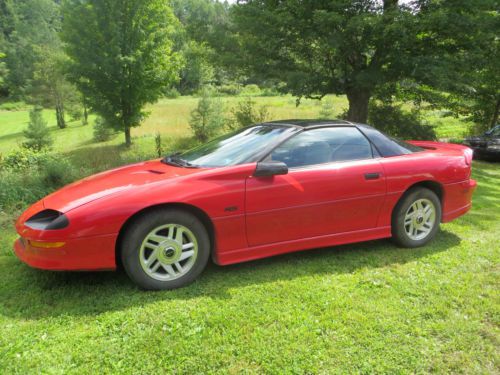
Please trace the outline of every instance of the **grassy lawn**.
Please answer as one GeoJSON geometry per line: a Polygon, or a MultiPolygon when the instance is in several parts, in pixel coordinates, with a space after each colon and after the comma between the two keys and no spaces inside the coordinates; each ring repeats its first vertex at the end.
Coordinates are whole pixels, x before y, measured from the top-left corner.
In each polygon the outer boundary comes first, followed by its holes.
{"type": "Polygon", "coordinates": [[[430,246],[412,250],[398,248],[384,240],[292,254],[228,267],[210,266],[197,282],[186,288],[169,292],[140,292],[120,273],[55,273],[33,270],[22,264],[4,248],[0,261],[0,365],[3,373],[41,372],[46,373],[148,373],[159,369],[179,373],[343,373],[350,372],[373,373],[418,373],[435,372],[494,373],[499,371],[499,291],[500,173],[498,165],[474,162],[474,175],[479,182],[472,211],[466,216],[442,227],[442,231],[430,246]]]}
{"type": "MultiPolygon", "coordinates": [[[[176,373],[429,373],[498,373],[500,369],[500,312],[499,279],[500,249],[500,168],[498,164],[474,162],[473,173],[479,184],[470,213],[452,223],[443,225],[438,237],[428,246],[420,249],[401,249],[384,240],[297,253],[228,267],[210,265],[199,280],[187,288],[168,292],[141,292],[121,273],[59,273],[34,270],[22,264],[12,255],[11,247],[16,235],[11,224],[19,212],[0,212],[0,373],[148,373],[160,370],[176,373]]],[[[189,135],[189,111],[196,105],[196,98],[164,99],[149,108],[151,114],[143,126],[133,131],[135,145],[129,150],[121,146],[122,134],[110,142],[92,144],[92,127],[71,123],[67,130],[56,129],[54,113],[45,111],[55,139],[55,151],[67,155],[75,165],[93,171],[154,155],[154,133],[159,132],[169,148],[189,135]]],[[[305,101],[297,108],[292,97],[255,98],[258,104],[267,104],[272,118],[316,118],[322,106],[314,101],[305,101]]],[[[22,131],[29,117],[26,111],[0,111],[0,153],[15,149],[22,140],[22,131]]],[[[440,137],[460,137],[467,129],[459,120],[428,112],[428,121],[436,125],[440,137]]],[[[344,110],[346,102],[343,97],[333,99],[336,116],[344,110]]],[[[236,103],[238,98],[226,98],[228,108],[236,103]]]]}

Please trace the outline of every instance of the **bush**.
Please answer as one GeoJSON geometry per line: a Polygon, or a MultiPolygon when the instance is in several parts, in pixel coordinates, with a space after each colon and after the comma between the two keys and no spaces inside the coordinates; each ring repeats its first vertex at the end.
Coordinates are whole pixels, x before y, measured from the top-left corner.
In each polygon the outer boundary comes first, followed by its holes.
{"type": "Polygon", "coordinates": [[[406,112],[399,106],[393,106],[385,104],[371,103],[369,109],[369,123],[383,132],[391,136],[403,139],[424,140],[436,140],[436,134],[434,128],[423,121],[420,115],[417,111],[406,112]]]}
{"type": "Polygon", "coordinates": [[[105,120],[100,117],[95,118],[93,135],[95,142],[104,142],[109,140],[116,136],[116,131],[113,129],[107,124],[106,124],[105,120]]]}
{"type": "Polygon", "coordinates": [[[53,189],[59,188],[73,181],[75,178],[74,168],[69,161],[63,158],[57,159],[49,159],[42,165],[40,169],[41,179],[44,185],[53,189]]]}
{"type": "Polygon", "coordinates": [[[46,161],[50,157],[48,153],[42,152],[38,152],[32,149],[21,148],[21,149],[15,150],[0,158],[0,170],[8,170],[17,171],[24,170],[30,168],[37,168],[46,161]]]}
{"type": "Polygon", "coordinates": [[[319,119],[331,119],[333,116],[334,112],[334,108],[333,101],[329,100],[325,100],[321,102],[321,108],[319,112],[319,119]]]}
{"type": "Polygon", "coordinates": [[[260,96],[262,92],[258,85],[254,84],[251,84],[244,86],[240,94],[246,96],[260,96]]]}
{"type": "Polygon", "coordinates": [[[21,101],[17,102],[9,102],[1,103],[0,106],[0,110],[13,111],[25,110],[27,108],[27,104],[25,102],[21,101]]]}
{"type": "Polygon", "coordinates": [[[201,98],[198,101],[197,107],[192,110],[189,124],[193,132],[196,139],[202,142],[206,141],[217,133],[223,127],[225,120],[223,113],[223,105],[221,101],[213,98],[208,89],[203,89],[201,98]]]}
{"type": "Polygon", "coordinates": [[[67,106],[66,110],[69,115],[71,120],[73,121],[77,121],[82,119],[83,117],[83,108],[79,105],[70,105],[68,106],[67,106]]]}
{"type": "Polygon", "coordinates": [[[163,149],[162,144],[161,135],[158,131],[155,135],[155,150],[158,157],[162,157],[163,155],[163,149]]]}
{"type": "Polygon", "coordinates": [[[227,125],[230,130],[234,130],[240,128],[254,124],[259,123],[266,121],[269,117],[268,106],[261,106],[257,107],[255,101],[249,97],[239,102],[231,111],[232,117],[227,123],[227,125]]]}
{"type": "Polygon", "coordinates": [[[222,85],[218,87],[218,92],[223,95],[233,96],[237,96],[241,94],[242,89],[240,85],[236,84],[225,84],[227,85],[222,85]]]}
{"type": "Polygon", "coordinates": [[[63,158],[59,155],[43,153],[36,153],[31,150],[24,149],[12,152],[2,159],[0,166],[0,210],[6,208],[19,208],[32,203],[40,199],[54,190],[76,179],[76,175],[74,166],[70,164],[68,160],[63,158]]]}
{"type": "Polygon", "coordinates": [[[173,99],[179,98],[181,94],[180,93],[175,87],[170,87],[164,91],[164,95],[166,98],[173,99]]]}
{"type": "Polygon", "coordinates": [[[52,138],[50,134],[50,130],[47,126],[47,122],[43,119],[42,114],[43,108],[38,106],[36,106],[29,112],[30,120],[28,127],[24,132],[24,135],[27,139],[23,144],[24,147],[32,150],[39,151],[45,148],[49,148],[53,142],[52,138]]]}
{"type": "Polygon", "coordinates": [[[283,95],[274,87],[266,87],[262,89],[260,96],[269,97],[283,95]]]}

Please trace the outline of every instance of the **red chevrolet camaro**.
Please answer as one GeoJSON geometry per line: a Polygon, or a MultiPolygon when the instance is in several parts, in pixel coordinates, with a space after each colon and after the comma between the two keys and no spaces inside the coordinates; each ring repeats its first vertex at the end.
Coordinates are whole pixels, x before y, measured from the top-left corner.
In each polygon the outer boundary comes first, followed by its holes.
{"type": "Polygon", "coordinates": [[[342,121],[287,120],[254,125],[216,139],[186,152],[119,168],[92,176],[69,185],[37,202],[22,214],[15,225],[20,237],[14,244],[16,256],[32,267],[51,270],[96,270],[115,269],[120,263],[134,282],[144,289],[173,289],[193,281],[204,269],[210,256],[220,266],[306,249],[391,237],[401,247],[423,246],[435,236],[441,222],[448,222],[466,213],[471,208],[471,199],[476,183],[471,177],[472,150],[464,146],[434,142],[403,142],[389,137],[369,126],[342,121]]]}

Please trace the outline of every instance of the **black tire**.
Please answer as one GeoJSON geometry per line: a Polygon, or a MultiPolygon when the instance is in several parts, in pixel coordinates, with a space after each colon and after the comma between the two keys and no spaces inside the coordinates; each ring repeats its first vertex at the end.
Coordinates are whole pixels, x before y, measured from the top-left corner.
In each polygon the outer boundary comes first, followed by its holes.
{"type": "Polygon", "coordinates": [[[393,241],[398,245],[402,247],[413,248],[423,246],[425,245],[434,238],[439,229],[442,214],[441,203],[436,194],[432,191],[426,188],[421,187],[417,187],[410,190],[406,193],[404,195],[397,204],[393,212],[391,227],[393,241]],[[434,205],[435,213],[435,219],[431,230],[424,238],[418,239],[411,238],[405,227],[405,217],[407,212],[414,203],[420,199],[428,200],[434,205]]]}
{"type": "Polygon", "coordinates": [[[141,288],[147,290],[160,290],[173,289],[185,286],[194,281],[203,271],[208,261],[211,249],[210,240],[207,230],[201,221],[195,216],[183,210],[166,208],[161,208],[155,210],[149,211],[137,217],[128,227],[121,241],[121,259],[124,269],[131,280],[141,288]],[[143,242],[150,233],[156,228],[171,224],[180,225],[190,230],[191,234],[195,236],[198,248],[196,257],[189,271],[181,276],[171,280],[158,280],[146,273],[141,264],[140,253],[143,242]]]}

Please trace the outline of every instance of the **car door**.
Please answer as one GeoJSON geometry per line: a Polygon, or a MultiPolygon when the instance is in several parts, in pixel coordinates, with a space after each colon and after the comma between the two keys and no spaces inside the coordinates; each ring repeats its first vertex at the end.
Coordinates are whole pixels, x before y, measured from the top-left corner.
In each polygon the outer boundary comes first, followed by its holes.
{"type": "Polygon", "coordinates": [[[282,161],[288,165],[290,171],[286,174],[267,177],[249,177],[246,182],[246,219],[247,239],[250,246],[254,246],[339,233],[364,230],[376,227],[379,211],[385,197],[386,187],[382,166],[373,155],[372,146],[365,136],[355,127],[341,127],[337,126],[306,130],[294,136],[272,151],[265,161],[282,161]]]}

